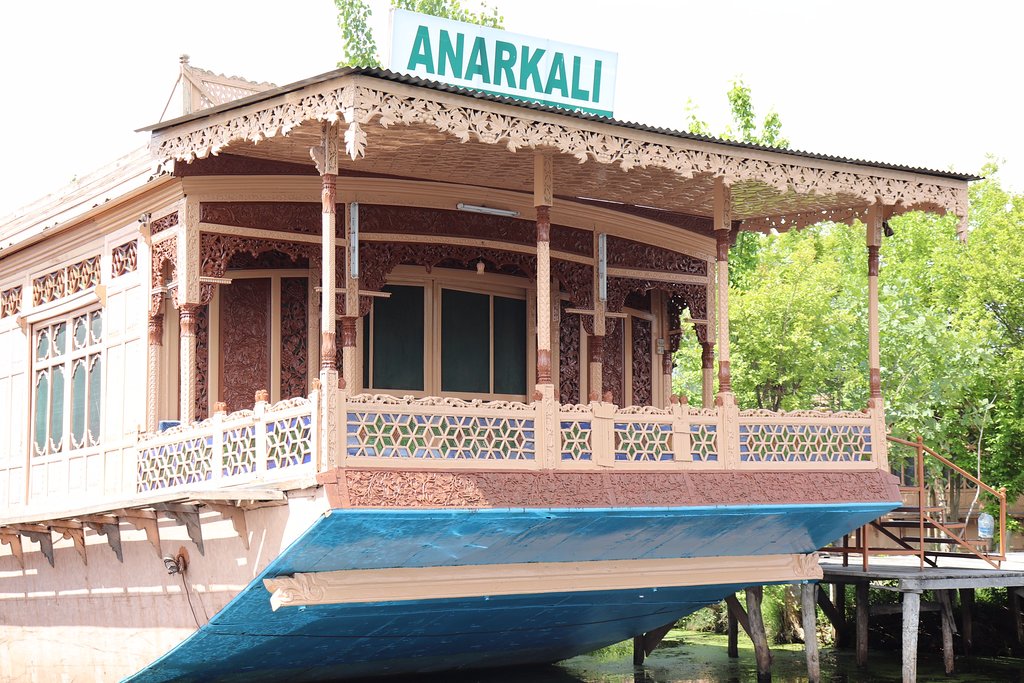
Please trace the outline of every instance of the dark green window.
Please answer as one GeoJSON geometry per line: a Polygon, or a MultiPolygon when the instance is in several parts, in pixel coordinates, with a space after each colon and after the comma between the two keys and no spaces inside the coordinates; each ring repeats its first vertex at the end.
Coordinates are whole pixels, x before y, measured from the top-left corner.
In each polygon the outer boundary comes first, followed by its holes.
{"type": "Polygon", "coordinates": [[[392,296],[375,299],[371,314],[364,319],[364,386],[375,389],[424,391],[424,288],[419,286],[389,285],[383,289],[392,296]]]}
{"type": "Polygon", "coordinates": [[[526,395],[526,305],[524,300],[493,295],[443,289],[441,299],[441,390],[445,392],[526,395]]]}

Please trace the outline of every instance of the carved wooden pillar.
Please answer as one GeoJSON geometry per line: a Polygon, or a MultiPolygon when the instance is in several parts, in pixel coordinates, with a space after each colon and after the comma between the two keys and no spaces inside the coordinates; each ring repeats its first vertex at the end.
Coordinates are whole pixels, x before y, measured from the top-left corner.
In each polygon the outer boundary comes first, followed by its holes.
{"type": "Polygon", "coordinates": [[[160,357],[162,350],[164,315],[161,308],[160,312],[150,314],[148,329],[148,370],[147,393],[147,419],[146,430],[154,433],[158,427],[159,413],[159,402],[160,357]]]}
{"type": "Polygon", "coordinates": [[[200,260],[199,202],[192,198],[186,198],[183,208],[184,218],[177,241],[176,292],[175,297],[179,312],[180,332],[180,347],[179,418],[182,423],[187,424],[196,420],[197,372],[198,361],[196,331],[196,315],[202,296],[200,281],[200,260]]]}
{"type": "Polygon", "coordinates": [[[536,363],[536,384],[541,385],[552,385],[551,300],[550,236],[550,209],[553,203],[553,182],[552,173],[553,163],[551,155],[538,153],[535,157],[534,190],[534,204],[536,208],[536,282],[537,292],[536,315],[537,352],[536,363]]]}
{"type": "MultiPolygon", "coordinates": [[[[592,281],[592,299],[594,303],[593,322],[593,334],[588,334],[588,378],[589,398],[591,402],[602,401],[604,392],[603,381],[603,366],[607,303],[606,298],[601,296],[600,273],[600,268],[595,264],[592,281]]],[[[600,234],[595,232],[593,238],[593,253],[597,259],[600,252],[600,234]]]]}
{"type": "Polygon", "coordinates": [[[714,341],[709,341],[701,342],[702,352],[701,356],[702,366],[702,408],[711,408],[714,402],[714,341]]]}
{"type": "Polygon", "coordinates": [[[337,291],[336,272],[336,193],[339,137],[337,127],[329,122],[321,122],[321,145],[310,149],[310,154],[322,178],[321,287],[321,334],[320,353],[321,417],[322,433],[320,462],[329,467],[336,467],[339,445],[338,412],[336,394],[338,386],[336,324],[337,319],[336,300],[337,291]]]}
{"type": "Polygon", "coordinates": [[[718,324],[717,323],[719,354],[719,396],[729,402],[734,402],[731,384],[729,340],[729,325],[728,300],[729,286],[728,257],[732,224],[731,215],[731,196],[730,189],[721,177],[716,177],[714,188],[714,220],[713,225],[717,248],[717,295],[716,299],[718,324]]]}
{"type": "Polygon", "coordinates": [[[344,227],[348,256],[344,271],[344,300],[345,310],[341,322],[342,373],[344,386],[349,393],[355,393],[361,383],[358,373],[359,361],[356,344],[356,332],[360,306],[359,295],[359,275],[353,263],[358,257],[358,205],[354,203],[345,203],[344,227]]]}
{"type": "Polygon", "coordinates": [[[883,206],[877,202],[869,208],[867,220],[868,287],[869,380],[870,396],[869,400],[872,408],[882,408],[882,395],[880,377],[880,343],[878,297],[879,252],[882,238],[883,206]]]}

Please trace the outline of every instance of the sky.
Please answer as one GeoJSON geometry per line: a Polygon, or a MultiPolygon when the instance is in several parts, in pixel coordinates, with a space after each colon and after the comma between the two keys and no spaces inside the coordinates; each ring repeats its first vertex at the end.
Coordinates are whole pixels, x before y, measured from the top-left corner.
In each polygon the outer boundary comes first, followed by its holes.
{"type": "MultiPolygon", "coordinates": [[[[1021,132],[1024,4],[981,0],[973,3],[917,0],[715,1],[493,0],[510,31],[618,52],[615,117],[669,128],[686,128],[686,101],[692,100],[713,131],[720,132],[729,121],[726,95],[732,80],[740,76],[752,89],[756,113],[777,110],[792,148],[848,157],[971,173],[979,172],[989,153],[1002,160],[999,176],[1005,187],[1024,192],[1024,136],[1021,132]]],[[[172,4],[140,0],[0,2],[0,74],[2,78],[0,192],[0,218],[147,143],[147,136],[133,130],[159,121],[177,76],[179,54],[188,53],[194,66],[282,85],[333,69],[343,53],[333,0],[177,0],[172,4]]],[[[387,52],[389,0],[371,0],[372,24],[380,51],[387,52]]],[[[180,97],[174,96],[166,118],[180,112],[180,97]]]]}

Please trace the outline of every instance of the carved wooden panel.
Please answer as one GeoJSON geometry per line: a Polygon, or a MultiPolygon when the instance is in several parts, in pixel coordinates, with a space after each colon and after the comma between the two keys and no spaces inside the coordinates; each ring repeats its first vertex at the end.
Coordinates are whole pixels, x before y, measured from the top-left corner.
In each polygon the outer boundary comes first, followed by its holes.
{"type": "Polygon", "coordinates": [[[38,306],[85,290],[100,283],[100,258],[98,255],[58,269],[34,279],[33,284],[33,306],[38,306]]]}
{"type": "Polygon", "coordinates": [[[196,322],[195,329],[197,350],[196,355],[196,378],[195,415],[197,420],[208,418],[209,394],[210,336],[209,315],[209,306],[198,306],[196,314],[196,322]]]}
{"type": "Polygon", "coordinates": [[[231,411],[251,407],[255,392],[270,388],[270,278],[236,280],[230,285],[222,287],[220,303],[220,391],[219,400],[226,402],[231,411]]]}
{"type": "Polygon", "coordinates": [[[150,222],[150,234],[154,235],[173,227],[177,226],[178,222],[178,212],[175,211],[150,222]]]}
{"type": "Polygon", "coordinates": [[[281,398],[288,398],[307,395],[308,360],[308,328],[307,309],[308,283],[306,278],[282,278],[281,286],[281,398]]]}
{"type": "Polygon", "coordinates": [[[312,163],[300,164],[260,159],[246,156],[228,154],[210,155],[204,159],[196,160],[191,163],[176,162],[174,168],[174,175],[179,177],[192,176],[257,175],[314,175],[318,174],[312,163]]]}
{"type": "Polygon", "coordinates": [[[653,378],[652,357],[652,322],[646,319],[631,316],[632,336],[632,354],[631,364],[632,376],[631,380],[632,396],[632,405],[652,406],[652,382],[653,378]]]}
{"type": "Polygon", "coordinates": [[[703,276],[707,274],[707,263],[700,259],[659,247],[609,235],[608,240],[608,264],[614,266],[644,269],[703,276]]]}
{"type": "Polygon", "coordinates": [[[602,392],[610,392],[612,402],[619,406],[624,406],[624,348],[623,319],[609,318],[606,322],[606,332],[603,349],[603,367],[602,371],[604,387],[602,392]]]}
{"type": "Polygon", "coordinates": [[[16,286],[0,292],[0,318],[7,317],[18,314],[21,310],[22,294],[22,286],[16,286]]]}
{"type": "Polygon", "coordinates": [[[575,404],[580,403],[581,353],[580,315],[565,313],[566,309],[573,307],[570,302],[561,301],[561,318],[559,326],[559,401],[564,404],[575,404]]]}
{"type": "MultiPolygon", "coordinates": [[[[382,205],[365,205],[360,208],[360,228],[365,232],[467,237],[531,245],[536,244],[536,226],[534,221],[517,218],[487,215],[439,209],[382,205]]],[[[592,235],[589,231],[558,225],[552,225],[550,238],[553,249],[589,256],[592,252],[593,244],[592,235]]]]}
{"type": "Polygon", "coordinates": [[[137,240],[133,240],[113,248],[111,254],[111,273],[112,277],[118,277],[133,272],[137,269],[137,240]]]}
{"type": "Polygon", "coordinates": [[[320,235],[322,228],[322,205],[317,202],[276,202],[255,201],[251,202],[201,202],[200,207],[200,220],[205,223],[298,233],[312,235],[320,235]]]}

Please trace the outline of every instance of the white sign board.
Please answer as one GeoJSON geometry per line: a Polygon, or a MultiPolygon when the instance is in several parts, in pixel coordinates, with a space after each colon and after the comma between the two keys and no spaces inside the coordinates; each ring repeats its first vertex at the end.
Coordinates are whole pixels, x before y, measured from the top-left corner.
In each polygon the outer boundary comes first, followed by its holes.
{"type": "Polygon", "coordinates": [[[392,38],[389,69],[453,85],[608,117],[612,116],[617,59],[617,54],[440,18],[394,8],[392,12],[392,38]]]}

